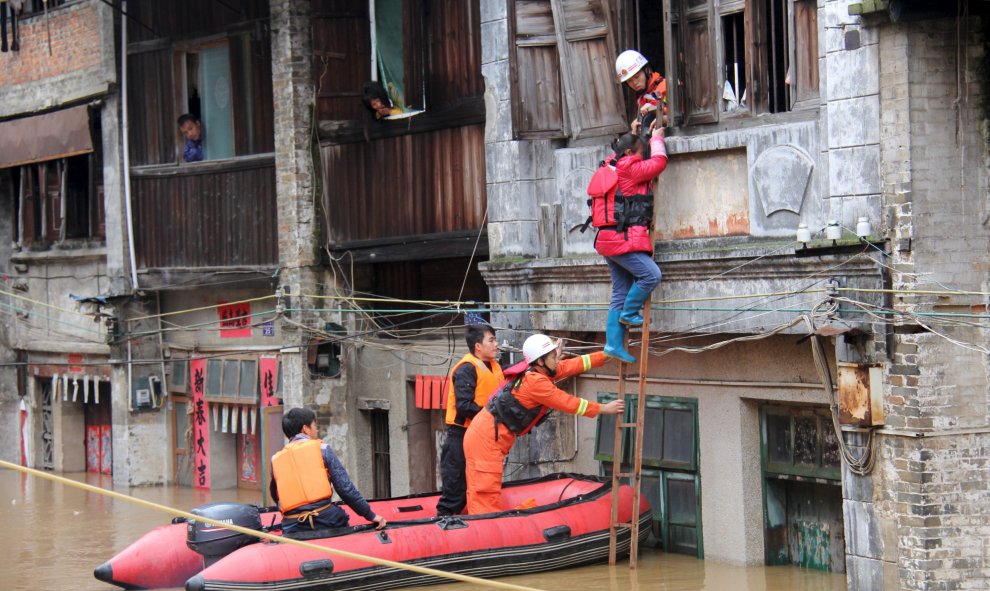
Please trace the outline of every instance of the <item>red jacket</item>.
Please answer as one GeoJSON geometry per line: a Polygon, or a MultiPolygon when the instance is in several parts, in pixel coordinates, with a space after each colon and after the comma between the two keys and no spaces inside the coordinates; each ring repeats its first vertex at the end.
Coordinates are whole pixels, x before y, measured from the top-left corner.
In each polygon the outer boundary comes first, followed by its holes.
{"type": "MultiPolygon", "coordinates": [[[[647,160],[636,154],[621,157],[616,164],[619,188],[623,196],[638,195],[648,195],[652,197],[652,181],[665,169],[667,162],[664,137],[650,136],[651,158],[647,160]]],[[[650,227],[635,225],[627,228],[621,232],[611,228],[601,228],[596,236],[595,247],[597,252],[603,256],[615,256],[632,252],[653,252],[653,243],[650,233],[650,227]]]]}

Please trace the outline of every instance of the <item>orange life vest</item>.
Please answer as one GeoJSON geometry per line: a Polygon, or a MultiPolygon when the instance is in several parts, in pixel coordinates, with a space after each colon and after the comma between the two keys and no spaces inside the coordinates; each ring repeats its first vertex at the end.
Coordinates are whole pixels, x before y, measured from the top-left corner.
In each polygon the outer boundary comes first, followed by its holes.
{"type": "Polygon", "coordinates": [[[320,440],[313,439],[305,441],[290,443],[272,457],[273,474],[275,478],[281,512],[285,513],[303,505],[331,499],[333,491],[322,455],[320,440]]]}
{"type": "Polygon", "coordinates": [[[667,114],[667,81],[658,72],[653,72],[647,82],[645,90],[637,99],[637,103],[638,107],[642,107],[647,104],[651,104],[664,114],[667,114]]]}
{"type": "MultiPolygon", "coordinates": [[[[490,370],[482,360],[469,353],[464,356],[454,367],[450,374],[451,378],[459,367],[466,363],[471,363],[475,366],[477,377],[474,402],[480,407],[484,407],[491,395],[495,393],[504,381],[503,371],[498,363],[494,361],[491,362],[492,366],[490,370]]],[[[453,380],[448,378],[448,388],[445,421],[447,425],[455,425],[457,416],[456,398],[453,380]]],[[[465,419],[462,426],[466,428],[470,425],[471,419],[465,419]]]]}

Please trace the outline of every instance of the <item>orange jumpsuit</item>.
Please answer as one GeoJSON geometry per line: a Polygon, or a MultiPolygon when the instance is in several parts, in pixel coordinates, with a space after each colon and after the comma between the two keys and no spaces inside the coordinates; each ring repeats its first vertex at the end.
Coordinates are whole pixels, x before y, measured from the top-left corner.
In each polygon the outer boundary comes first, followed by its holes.
{"type": "MultiPolygon", "coordinates": [[[[464,449],[466,462],[467,496],[467,514],[479,514],[506,510],[502,505],[501,491],[504,461],[517,437],[504,425],[499,425],[497,441],[495,437],[495,418],[486,407],[474,417],[464,436],[464,449]]],[[[554,381],[563,379],[603,365],[607,359],[602,352],[559,361],[555,376],[551,379],[541,367],[525,373],[520,384],[512,393],[525,408],[531,409],[541,405],[570,414],[575,414],[593,418],[599,414],[600,405],[572,395],[556,387],[554,381]]]]}

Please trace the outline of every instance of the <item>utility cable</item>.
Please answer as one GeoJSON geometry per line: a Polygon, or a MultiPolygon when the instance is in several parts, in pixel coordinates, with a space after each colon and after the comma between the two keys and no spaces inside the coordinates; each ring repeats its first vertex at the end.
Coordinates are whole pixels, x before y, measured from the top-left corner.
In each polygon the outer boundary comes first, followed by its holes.
{"type": "MultiPolygon", "coordinates": [[[[37,326],[20,317],[20,313],[29,316],[34,316],[52,322],[65,325],[81,331],[88,332],[104,337],[106,332],[82,326],[27,309],[18,307],[11,304],[0,302],[0,307],[7,310],[5,313],[9,314],[20,320],[24,321],[30,327],[40,331],[46,330],[46,328],[37,326]]],[[[64,336],[78,337],[64,332],[51,329],[47,329],[54,333],[64,336]]],[[[102,340],[99,343],[104,344],[102,340]]]]}
{"type": "Polygon", "coordinates": [[[133,322],[170,316],[185,314],[200,311],[216,309],[221,307],[267,300],[277,298],[275,294],[268,295],[212,305],[193,308],[150,315],[141,316],[125,319],[129,322],[133,322]]]}
{"type": "Polygon", "coordinates": [[[93,315],[84,313],[77,310],[72,310],[37,300],[6,290],[0,289],[0,295],[5,295],[41,306],[67,313],[83,317],[87,319],[92,319],[93,315]]]}
{"type": "Polygon", "coordinates": [[[326,554],[340,556],[373,564],[435,577],[464,582],[495,589],[504,589],[516,591],[539,591],[538,589],[433,569],[332,548],[235,525],[175,508],[72,480],[64,477],[0,460],[0,467],[45,479],[64,485],[127,502],[192,521],[203,522],[232,531],[272,542],[291,545],[326,554]]]}
{"type": "Polygon", "coordinates": [[[848,449],[838,417],[839,411],[837,396],[831,375],[831,370],[821,342],[822,338],[816,332],[814,321],[810,315],[802,317],[809,329],[815,366],[829,402],[831,418],[841,455],[848,468],[857,475],[868,475],[873,469],[876,459],[876,441],[874,429],[868,429],[867,434],[867,442],[863,452],[858,458],[848,449]]]}

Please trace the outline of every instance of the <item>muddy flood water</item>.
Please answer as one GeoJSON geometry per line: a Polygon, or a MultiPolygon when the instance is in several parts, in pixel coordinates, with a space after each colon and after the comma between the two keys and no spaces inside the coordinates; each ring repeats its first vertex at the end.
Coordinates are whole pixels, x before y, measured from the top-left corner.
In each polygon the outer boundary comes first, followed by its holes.
{"type": "MultiPolygon", "coordinates": [[[[116,588],[93,579],[93,569],[151,528],[168,522],[171,516],[130,503],[9,470],[0,468],[0,513],[8,533],[0,543],[0,589],[12,591],[29,590],[59,591],[63,590],[108,591],[116,588]]],[[[546,590],[609,591],[635,590],[838,591],[846,588],[844,575],[824,573],[795,567],[741,567],[721,565],[680,555],[666,554],[651,548],[642,548],[637,570],[630,571],[627,561],[615,567],[592,566],[500,579],[505,582],[546,590]]],[[[230,501],[250,503],[260,502],[260,493],[236,490],[203,492],[181,487],[142,487],[114,490],[153,502],[186,510],[207,502],[230,501]]],[[[67,474],[69,478],[105,488],[113,488],[109,477],[87,474],[67,474]]],[[[415,588],[462,591],[483,587],[461,583],[415,588]]]]}

